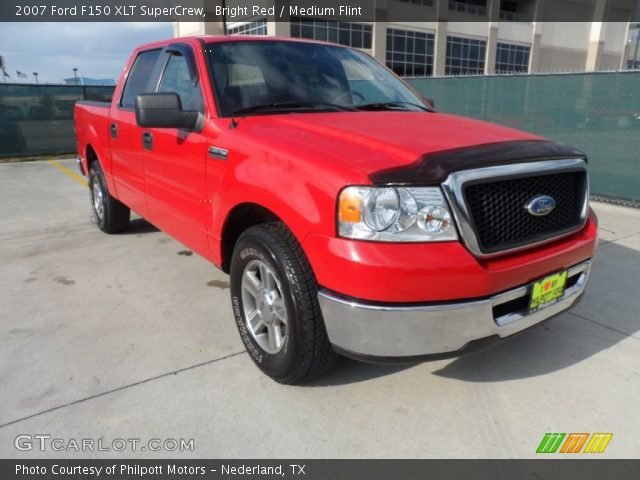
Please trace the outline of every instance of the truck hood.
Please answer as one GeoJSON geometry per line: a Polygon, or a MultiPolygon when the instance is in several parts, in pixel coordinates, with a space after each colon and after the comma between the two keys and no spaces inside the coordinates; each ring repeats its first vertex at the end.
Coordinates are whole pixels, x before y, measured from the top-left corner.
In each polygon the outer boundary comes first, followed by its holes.
{"type": "Polygon", "coordinates": [[[426,155],[443,151],[503,142],[518,141],[545,140],[542,137],[489,123],[441,113],[380,111],[382,112],[336,112],[254,116],[246,118],[246,126],[268,136],[270,145],[281,143],[285,146],[296,143],[311,155],[329,160],[340,168],[350,167],[359,169],[366,175],[379,171],[410,165],[426,155]]]}

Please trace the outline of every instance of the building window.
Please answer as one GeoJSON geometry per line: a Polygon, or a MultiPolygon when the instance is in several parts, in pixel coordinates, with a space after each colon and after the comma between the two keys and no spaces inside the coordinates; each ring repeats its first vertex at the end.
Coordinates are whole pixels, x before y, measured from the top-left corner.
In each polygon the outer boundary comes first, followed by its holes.
{"type": "Polygon", "coordinates": [[[424,6],[433,6],[433,0],[394,0],[396,1],[405,3],[409,3],[424,6]]]}
{"type": "Polygon", "coordinates": [[[518,22],[526,22],[530,21],[528,16],[521,13],[518,8],[518,2],[511,0],[501,0],[500,5],[499,18],[502,20],[518,22]]]}
{"type": "Polygon", "coordinates": [[[386,54],[386,64],[390,68],[399,76],[431,76],[433,72],[434,38],[433,34],[427,33],[388,28],[386,32],[387,43],[386,54]]]}
{"type": "Polygon", "coordinates": [[[448,7],[450,11],[453,11],[478,15],[487,16],[486,5],[487,4],[486,0],[449,0],[448,7]]]}
{"type": "Polygon", "coordinates": [[[486,40],[480,40],[448,36],[447,43],[445,70],[445,75],[467,75],[484,74],[485,68],[486,40]]]}
{"type": "Polygon", "coordinates": [[[496,57],[495,72],[499,74],[510,73],[527,73],[529,68],[529,63],[530,47],[505,43],[498,43],[497,46],[496,57]]]}
{"type": "Polygon", "coordinates": [[[304,20],[300,17],[292,17],[290,22],[291,30],[291,37],[312,39],[326,41],[356,48],[372,49],[372,25],[368,24],[349,22],[323,21],[312,19],[306,19],[304,20]]]}
{"type": "Polygon", "coordinates": [[[500,20],[515,22],[530,22],[530,18],[526,15],[520,13],[508,11],[500,10],[499,15],[500,20]]]}
{"type": "Polygon", "coordinates": [[[262,19],[253,22],[249,22],[236,26],[232,27],[228,29],[228,35],[267,35],[267,24],[266,19],[262,19]]]}

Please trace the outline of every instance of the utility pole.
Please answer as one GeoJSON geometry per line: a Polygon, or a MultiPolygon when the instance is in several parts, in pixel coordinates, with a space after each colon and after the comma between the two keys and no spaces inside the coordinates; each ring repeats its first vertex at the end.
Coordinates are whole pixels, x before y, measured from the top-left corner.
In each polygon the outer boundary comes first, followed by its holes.
{"type": "Polygon", "coordinates": [[[634,52],[632,68],[635,69],[639,69],[640,67],[638,64],[639,45],[640,43],[640,22],[635,25],[636,29],[636,35],[635,48],[634,52]]]}
{"type": "Polygon", "coordinates": [[[38,85],[38,72],[33,72],[33,74],[35,78],[36,85],[38,85]]]}
{"type": "Polygon", "coordinates": [[[4,57],[0,56],[0,71],[2,72],[3,82],[6,83],[7,74],[6,73],[5,68],[4,57]]]}
{"type": "Polygon", "coordinates": [[[639,45],[640,41],[640,0],[636,0],[636,4],[635,11],[633,17],[632,22],[635,22],[635,28],[636,38],[635,47],[632,66],[633,69],[639,69],[640,67],[638,64],[639,45]]]}

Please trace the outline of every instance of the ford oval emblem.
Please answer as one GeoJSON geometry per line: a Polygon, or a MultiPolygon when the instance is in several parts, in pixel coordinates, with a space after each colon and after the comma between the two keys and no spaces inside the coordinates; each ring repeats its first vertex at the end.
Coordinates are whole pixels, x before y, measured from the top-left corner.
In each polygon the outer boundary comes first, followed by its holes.
{"type": "Polygon", "coordinates": [[[553,197],[546,195],[538,196],[533,198],[525,204],[525,209],[532,215],[538,217],[548,215],[552,211],[553,211],[556,205],[556,201],[553,197]]]}

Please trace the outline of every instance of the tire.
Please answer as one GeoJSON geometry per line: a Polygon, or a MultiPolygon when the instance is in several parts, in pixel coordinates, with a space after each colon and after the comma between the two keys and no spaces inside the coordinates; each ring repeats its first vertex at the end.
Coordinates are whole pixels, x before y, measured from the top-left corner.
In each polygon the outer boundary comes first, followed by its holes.
{"type": "Polygon", "coordinates": [[[317,298],[318,286],[310,265],[298,242],[289,230],[280,221],[251,227],[242,234],[235,245],[231,263],[230,288],[233,312],[240,335],[248,353],[259,369],[278,382],[284,384],[301,384],[328,371],[335,363],[338,357],[329,342],[317,298]]]}
{"type": "Polygon", "coordinates": [[[94,161],[91,165],[90,171],[88,179],[93,220],[96,224],[103,232],[111,234],[118,233],[124,230],[128,227],[130,219],[130,209],[109,194],[102,169],[98,161],[94,161]]]}

